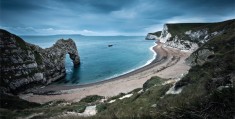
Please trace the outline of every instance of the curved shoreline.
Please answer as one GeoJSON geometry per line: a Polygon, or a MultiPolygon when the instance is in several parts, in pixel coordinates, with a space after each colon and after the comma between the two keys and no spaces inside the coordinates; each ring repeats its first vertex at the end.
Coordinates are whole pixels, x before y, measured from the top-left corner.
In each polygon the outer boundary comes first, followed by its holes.
{"type": "MultiPolygon", "coordinates": [[[[153,57],[149,60],[143,65],[140,66],[127,71],[123,73],[117,74],[117,76],[112,76],[103,80],[95,82],[92,82],[95,83],[96,83],[108,80],[115,78],[118,78],[120,76],[125,75],[129,73],[144,67],[148,65],[156,59],[157,55],[157,53],[154,49],[154,47],[158,46],[157,45],[157,42],[154,42],[154,45],[150,47],[149,46],[149,50],[153,53],[153,57]]],[[[88,85],[88,83],[87,84],[79,84],[82,85],[88,85]]],[[[89,83],[89,84],[93,84],[91,83],[89,83]]]]}
{"type": "MultiPolygon", "coordinates": [[[[155,44],[152,48],[152,49],[155,53],[155,58],[148,64],[142,67],[135,69],[134,70],[123,74],[116,77],[110,78],[104,80],[91,83],[86,84],[74,85],[49,85],[42,88],[36,88],[29,91],[35,94],[47,94],[47,92],[53,93],[51,92],[57,92],[63,90],[68,90],[72,89],[81,88],[92,86],[93,86],[105,83],[115,81],[113,80],[117,80],[128,77],[141,72],[153,67],[159,64],[163,63],[164,59],[163,59],[166,55],[159,51],[159,48],[163,46],[162,45],[160,42],[158,43],[155,42],[155,44]]],[[[55,93],[53,94],[57,94],[59,93],[55,93]]]]}
{"type": "Polygon", "coordinates": [[[99,95],[107,97],[111,97],[119,94],[120,93],[126,93],[131,91],[137,88],[141,88],[144,83],[153,76],[157,76],[168,79],[177,79],[189,70],[190,67],[185,64],[184,61],[191,53],[179,51],[181,50],[165,47],[162,43],[158,43],[153,49],[157,54],[154,60],[148,65],[136,70],[120,76],[99,82],[90,84],[82,85],[67,86],[51,85],[46,86],[42,88],[38,88],[30,91],[31,93],[24,94],[20,94],[19,97],[28,101],[40,103],[45,103],[49,101],[58,100],[64,100],[74,102],[76,102],[89,95],[99,95]]]}

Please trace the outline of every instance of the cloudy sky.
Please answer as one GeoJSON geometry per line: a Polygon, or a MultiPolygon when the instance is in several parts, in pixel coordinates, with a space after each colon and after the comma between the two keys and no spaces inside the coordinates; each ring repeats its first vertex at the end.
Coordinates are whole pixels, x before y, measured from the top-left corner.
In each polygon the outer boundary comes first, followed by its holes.
{"type": "Polygon", "coordinates": [[[215,22],[235,18],[235,0],[0,0],[0,27],[19,35],[42,35],[65,34],[101,35],[145,35],[146,33],[161,30],[164,23],[193,22],[215,22]]]}

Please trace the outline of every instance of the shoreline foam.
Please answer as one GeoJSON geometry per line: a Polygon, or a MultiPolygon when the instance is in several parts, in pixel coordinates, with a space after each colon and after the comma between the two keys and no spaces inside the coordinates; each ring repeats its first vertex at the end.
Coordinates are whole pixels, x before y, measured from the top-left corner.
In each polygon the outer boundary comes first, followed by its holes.
{"type": "MultiPolygon", "coordinates": [[[[154,50],[153,48],[158,45],[156,44],[158,43],[154,43],[154,45],[150,47],[149,48],[149,49],[153,54],[152,58],[147,61],[144,65],[141,65],[137,67],[124,72],[119,74],[116,74],[107,78],[105,78],[104,80],[100,80],[103,81],[108,80],[119,77],[120,76],[121,76],[134,71],[144,67],[148,65],[155,60],[155,59],[157,55],[157,54],[154,50]]],[[[99,81],[95,82],[93,83],[96,83],[101,82],[99,81]]]]}

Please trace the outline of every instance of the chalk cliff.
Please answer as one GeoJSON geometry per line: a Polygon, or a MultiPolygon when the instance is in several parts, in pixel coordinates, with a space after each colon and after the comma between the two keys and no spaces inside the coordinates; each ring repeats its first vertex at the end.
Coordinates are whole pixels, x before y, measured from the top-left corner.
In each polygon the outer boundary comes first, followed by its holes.
{"type": "Polygon", "coordinates": [[[146,37],[144,38],[147,40],[159,40],[161,33],[161,31],[159,31],[152,33],[148,33],[146,37]]]}
{"type": "Polygon", "coordinates": [[[58,40],[52,47],[44,49],[40,48],[39,46],[28,43],[19,37],[6,31],[7,30],[0,29],[0,55],[1,53],[0,62],[1,71],[0,69],[1,76],[0,83],[0,92],[11,92],[16,93],[21,91],[21,90],[29,88],[39,84],[47,84],[64,77],[66,73],[65,68],[65,60],[66,54],[70,54],[69,55],[73,62],[75,67],[76,67],[80,64],[80,60],[76,46],[75,42],[71,39],[66,40],[62,39],[58,40]]]}
{"type": "Polygon", "coordinates": [[[177,48],[181,50],[187,50],[192,52],[196,50],[200,47],[205,43],[214,38],[221,35],[226,31],[232,28],[233,25],[235,21],[234,19],[230,20],[221,22],[213,23],[185,23],[169,24],[165,24],[161,33],[160,38],[159,36],[160,42],[166,43],[165,44],[165,45],[170,47],[177,48]]]}

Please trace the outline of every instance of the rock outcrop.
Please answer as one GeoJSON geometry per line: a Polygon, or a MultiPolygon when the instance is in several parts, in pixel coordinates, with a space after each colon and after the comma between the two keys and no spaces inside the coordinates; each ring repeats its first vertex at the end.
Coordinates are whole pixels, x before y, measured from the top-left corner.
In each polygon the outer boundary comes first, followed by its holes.
{"type": "Polygon", "coordinates": [[[39,46],[28,43],[19,37],[4,30],[0,29],[0,55],[1,53],[0,62],[1,71],[0,88],[0,92],[14,92],[12,93],[20,92],[21,90],[29,88],[39,84],[47,84],[64,77],[66,73],[65,66],[65,59],[67,52],[69,55],[73,62],[75,67],[76,67],[80,64],[80,60],[76,46],[75,42],[71,39],[65,40],[61,39],[56,42],[52,47],[44,49],[40,48],[39,46]]]}
{"type": "MultiPolygon", "coordinates": [[[[200,45],[206,42],[210,39],[217,35],[221,34],[224,31],[216,31],[212,33],[209,33],[209,29],[207,28],[200,29],[196,29],[193,27],[201,27],[201,25],[198,26],[196,25],[188,29],[187,30],[187,31],[174,34],[174,31],[177,31],[177,29],[174,29],[175,26],[173,26],[178,24],[174,24],[168,25],[170,24],[165,24],[164,27],[163,31],[160,37],[160,41],[165,43],[165,45],[175,48],[177,48],[181,50],[185,50],[194,51],[199,48],[200,45]],[[173,33],[168,31],[173,27],[173,29],[172,28],[173,33]],[[192,29],[194,30],[191,30],[192,29]]],[[[204,25],[206,25],[205,23],[204,25]]],[[[182,29],[181,27],[180,29],[182,29]]]]}
{"type": "Polygon", "coordinates": [[[157,31],[159,32],[150,33],[149,32],[145,38],[147,40],[159,40],[161,33],[161,31],[157,31]]]}
{"type": "MultiPolygon", "coordinates": [[[[186,59],[186,63],[192,66],[199,65],[201,66],[202,65],[206,62],[212,62],[216,59],[215,57],[221,56],[226,54],[227,55],[226,59],[229,55],[230,53],[232,58],[234,55],[235,34],[235,20],[231,20],[230,22],[223,22],[219,24],[215,25],[220,29],[223,28],[223,32],[213,32],[213,34],[211,35],[215,36],[210,38],[207,43],[205,43],[199,48],[195,51],[186,59]]],[[[232,62],[232,61],[233,60],[229,61],[232,62]]]]}
{"type": "Polygon", "coordinates": [[[186,59],[186,62],[187,64],[192,66],[197,65],[202,65],[207,61],[209,60],[213,57],[214,53],[212,50],[206,49],[200,49],[202,50],[198,50],[198,51],[191,54],[191,56],[186,59]]]}

